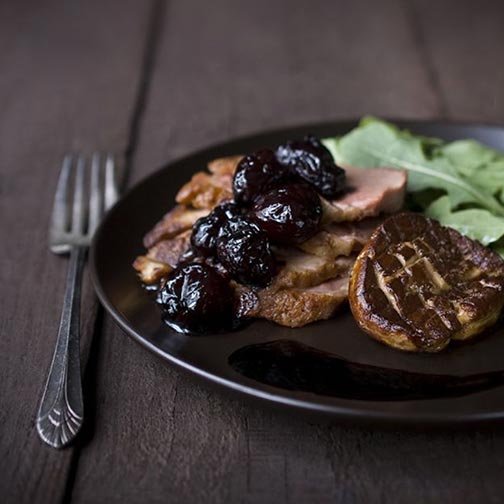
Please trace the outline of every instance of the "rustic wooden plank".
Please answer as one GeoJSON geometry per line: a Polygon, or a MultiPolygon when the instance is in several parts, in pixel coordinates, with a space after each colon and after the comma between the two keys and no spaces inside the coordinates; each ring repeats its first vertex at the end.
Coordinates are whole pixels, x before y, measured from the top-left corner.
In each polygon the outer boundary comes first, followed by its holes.
{"type": "Polygon", "coordinates": [[[504,69],[501,63],[504,59],[504,4],[499,0],[482,0],[477,5],[453,0],[444,0],[433,2],[426,0],[414,0],[405,4],[409,13],[413,30],[417,35],[418,42],[430,74],[430,78],[441,99],[444,115],[452,119],[504,124],[504,69]]]}
{"type": "MultiPolygon", "coordinates": [[[[47,247],[47,226],[58,173],[63,155],[71,149],[89,153],[91,149],[108,150],[121,154],[128,148],[130,120],[138,89],[151,2],[89,0],[85,2],[68,2],[54,0],[45,2],[1,2],[0,9],[0,223],[3,246],[0,274],[2,313],[0,320],[0,421],[2,428],[0,443],[0,493],[2,502],[60,502],[64,495],[75,448],[58,452],[42,444],[35,431],[34,422],[55,342],[62,303],[67,260],[49,254],[47,247]]],[[[85,363],[93,331],[96,305],[90,284],[87,280],[84,287],[82,348],[85,363]]]]}
{"type": "Polygon", "coordinates": [[[165,33],[141,135],[141,144],[136,156],[134,181],[172,159],[198,148],[253,131],[328,119],[353,118],[366,114],[388,115],[405,118],[428,118],[439,114],[439,101],[423,68],[423,60],[409,25],[408,13],[399,0],[386,0],[378,9],[371,0],[326,2],[315,0],[308,7],[300,1],[269,2],[265,0],[250,3],[219,0],[209,9],[203,9],[194,1],[170,3],[164,29],[165,33]]]}
{"type": "MultiPolygon", "coordinates": [[[[313,424],[289,415],[273,414],[206,389],[166,367],[107,323],[103,334],[98,365],[97,402],[99,406],[94,439],[81,453],[73,491],[73,501],[160,501],[171,498],[179,502],[351,502],[384,500],[389,485],[400,499],[415,495],[430,501],[435,495],[422,478],[435,476],[433,467],[425,468],[413,454],[418,448],[430,463],[438,456],[446,463],[455,463],[448,451],[457,452],[466,444],[476,454],[479,438],[434,438],[432,451],[425,445],[426,437],[410,434],[382,433],[313,424]],[[391,473],[384,475],[380,468],[381,459],[391,473]],[[419,477],[403,466],[411,462],[419,477]]],[[[171,159],[208,144],[250,131],[303,122],[352,117],[368,113],[405,117],[428,118],[442,113],[442,103],[425,68],[425,57],[410,25],[410,13],[400,1],[388,0],[375,9],[375,2],[310,2],[309,10],[302,1],[241,3],[219,0],[206,10],[194,1],[170,2],[164,22],[164,30],[133,165],[132,182],[171,159]]],[[[443,495],[448,495],[458,482],[453,469],[443,495]]],[[[475,481],[467,478],[462,486],[465,490],[475,481]]]]}

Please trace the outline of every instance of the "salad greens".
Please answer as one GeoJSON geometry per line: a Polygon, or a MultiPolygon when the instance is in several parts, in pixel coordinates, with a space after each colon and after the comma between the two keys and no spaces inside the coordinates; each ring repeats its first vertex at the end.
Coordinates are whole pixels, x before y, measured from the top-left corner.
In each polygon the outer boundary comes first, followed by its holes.
{"type": "Polygon", "coordinates": [[[373,117],[362,118],[358,127],[341,137],[325,139],[324,143],[333,155],[337,163],[368,168],[388,166],[408,170],[408,203],[411,209],[422,211],[427,216],[435,219],[484,244],[489,245],[504,256],[504,154],[472,140],[461,140],[447,143],[442,140],[414,135],[387,122],[373,117]]]}

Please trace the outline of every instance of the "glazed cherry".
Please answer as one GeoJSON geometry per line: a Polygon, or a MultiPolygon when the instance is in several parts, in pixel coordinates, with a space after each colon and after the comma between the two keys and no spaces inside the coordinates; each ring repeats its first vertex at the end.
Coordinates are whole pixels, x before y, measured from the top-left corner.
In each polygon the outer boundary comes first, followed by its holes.
{"type": "Polygon", "coordinates": [[[287,179],[291,176],[291,172],[289,168],[280,164],[277,159],[274,152],[269,149],[262,149],[244,157],[237,166],[233,180],[233,186],[234,200],[241,205],[247,205],[253,202],[255,197],[269,190],[279,183],[287,179]]]}
{"type": "Polygon", "coordinates": [[[270,192],[258,197],[251,211],[251,218],[266,234],[272,242],[283,245],[292,245],[301,243],[310,238],[319,231],[322,214],[322,208],[319,196],[315,190],[307,184],[299,183],[294,183],[270,192]]]}
{"type": "Polygon", "coordinates": [[[228,220],[239,215],[240,211],[234,203],[228,202],[218,206],[208,215],[197,220],[193,227],[193,231],[191,237],[191,244],[194,250],[206,257],[212,256],[215,252],[216,241],[224,226],[228,220]]]}
{"type": "Polygon", "coordinates": [[[219,230],[222,225],[221,218],[218,214],[211,212],[210,214],[197,220],[193,227],[193,231],[191,237],[191,244],[194,250],[205,256],[209,256],[213,254],[215,247],[216,240],[218,236],[219,230]]]}
{"type": "Polygon", "coordinates": [[[329,198],[333,198],[342,192],[345,186],[345,171],[336,165],[332,156],[328,149],[315,136],[307,136],[301,141],[291,141],[278,147],[276,153],[277,159],[283,164],[290,167],[297,175],[316,188],[319,193],[325,197],[329,198]]]}
{"type": "Polygon", "coordinates": [[[197,332],[214,331],[225,327],[231,323],[233,299],[233,291],[228,281],[224,278],[213,268],[206,264],[189,263],[178,267],[168,276],[165,285],[158,291],[157,302],[164,312],[164,321],[179,332],[197,332]]]}
{"type": "Polygon", "coordinates": [[[222,203],[212,211],[220,214],[224,221],[224,222],[230,219],[235,218],[240,216],[242,212],[238,205],[232,201],[227,201],[222,203]]]}
{"type": "Polygon", "coordinates": [[[276,265],[267,236],[254,224],[242,218],[230,220],[226,227],[224,232],[217,240],[217,258],[233,279],[241,283],[265,287],[275,274],[276,265]]]}

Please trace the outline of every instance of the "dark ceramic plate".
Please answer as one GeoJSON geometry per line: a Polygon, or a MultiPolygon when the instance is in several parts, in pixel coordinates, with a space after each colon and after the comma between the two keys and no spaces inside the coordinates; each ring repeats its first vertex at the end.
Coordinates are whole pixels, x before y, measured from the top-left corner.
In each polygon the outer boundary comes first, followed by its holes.
{"type": "MultiPolygon", "coordinates": [[[[498,328],[480,340],[460,346],[452,345],[444,352],[434,355],[416,355],[399,352],[375,342],[356,327],[348,308],[333,319],[298,329],[284,328],[259,320],[234,333],[193,337],[172,332],[161,320],[161,313],[140,285],[131,266],[135,257],[143,252],[142,237],[169,208],[179,187],[210,160],[222,156],[248,152],[263,146],[274,146],[280,142],[311,132],[322,137],[341,134],[353,127],[356,122],[340,122],[306,126],[250,136],[216,146],[169,164],[137,185],[111,210],[98,231],[91,250],[92,275],[101,301],[120,326],[139,343],[166,360],[206,380],[249,396],[282,406],[331,415],[341,420],[419,424],[449,424],[500,420],[504,417],[504,329],[498,328]]],[[[427,122],[397,122],[417,133],[446,139],[473,138],[504,151],[504,128],[427,122]]]]}

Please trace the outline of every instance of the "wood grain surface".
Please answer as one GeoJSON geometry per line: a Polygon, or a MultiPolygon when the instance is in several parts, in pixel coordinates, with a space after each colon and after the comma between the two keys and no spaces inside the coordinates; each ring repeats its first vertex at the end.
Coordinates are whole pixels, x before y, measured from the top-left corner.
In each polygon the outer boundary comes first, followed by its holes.
{"type": "Polygon", "coordinates": [[[93,349],[86,369],[87,427],[75,447],[58,453],[42,445],[35,434],[34,419],[56,336],[66,262],[47,253],[46,228],[61,155],[70,150],[109,149],[123,156],[130,186],[166,162],[204,146],[250,132],[306,122],[357,117],[366,113],[401,118],[444,118],[504,123],[504,6],[500,0],[483,0],[477,4],[458,0],[302,1],[160,0],[151,2],[86,0],[80,2],[0,3],[0,218],[4,248],[0,269],[3,308],[0,320],[0,498],[2,502],[169,502],[184,503],[475,502],[501,503],[504,492],[504,431],[438,432],[383,431],[311,422],[290,413],[271,412],[211,390],[176,372],[131,341],[102,313],[94,323],[95,301],[88,287],[84,306],[83,357],[85,364],[94,330],[93,349]]]}
{"type": "MultiPolygon", "coordinates": [[[[0,219],[2,242],[0,277],[2,304],[0,322],[0,502],[59,502],[64,498],[73,461],[79,454],[75,447],[58,453],[44,446],[38,438],[34,423],[56,339],[62,303],[67,260],[48,253],[47,232],[53,196],[62,159],[66,152],[89,152],[106,149],[121,155],[127,148],[130,138],[130,125],[141,77],[147,28],[152,7],[149,2],[88,0],[71,5],[65,1],[0,2],[0,159],[0,219]]],[[[82,355],[85,364],[95,326],[96,301],[87,277],[83,292],[82,355]]]]}

